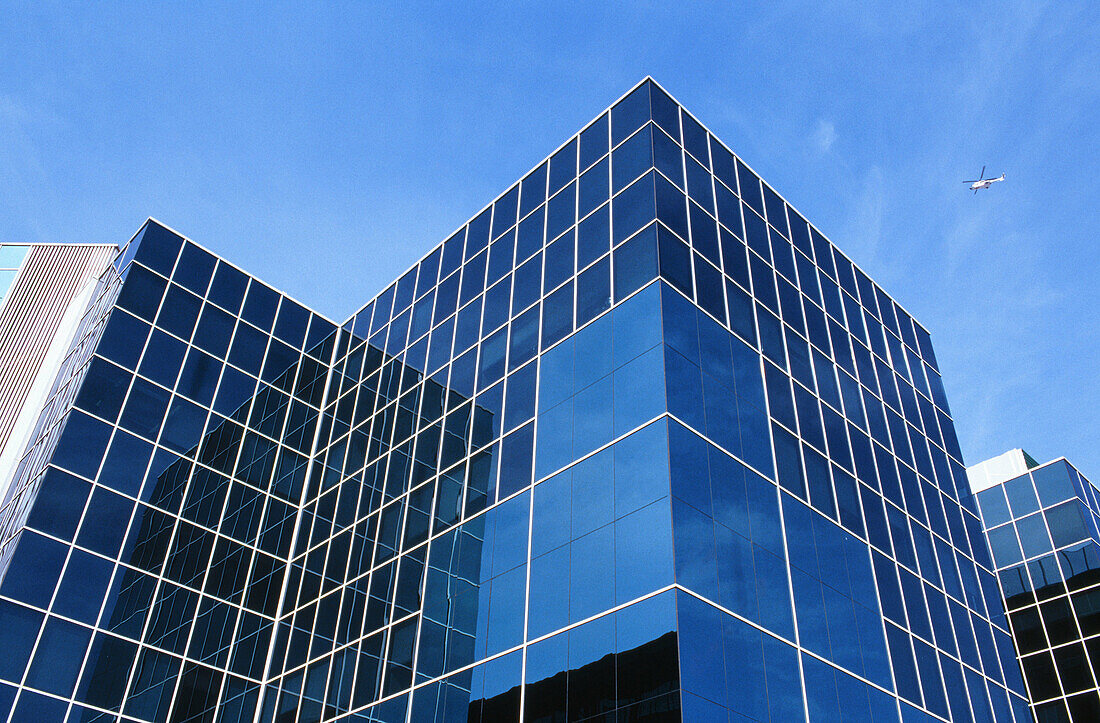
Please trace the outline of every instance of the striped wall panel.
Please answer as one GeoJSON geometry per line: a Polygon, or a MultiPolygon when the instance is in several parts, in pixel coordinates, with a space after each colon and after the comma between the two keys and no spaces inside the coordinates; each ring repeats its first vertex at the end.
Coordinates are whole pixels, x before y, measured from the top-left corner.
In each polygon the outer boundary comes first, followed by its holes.
{"type": "Polygon", "coordinates": [[[0,311],[0,449],[5,447],[32,385],[61,322],[72,300],[90,280],[99,276],[117,253],[117,246],[104,244],[38,244],[31,247],[0,311]]]}

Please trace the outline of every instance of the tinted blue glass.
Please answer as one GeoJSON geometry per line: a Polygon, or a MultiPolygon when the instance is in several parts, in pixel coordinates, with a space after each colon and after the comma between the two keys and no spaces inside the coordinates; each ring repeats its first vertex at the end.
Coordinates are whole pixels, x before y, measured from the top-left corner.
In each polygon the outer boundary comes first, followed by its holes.
{"type": "MultiPolygon", "coordinates": [[[[1041,503],[1045,507],[1077,495],[1071,476],[1073,472],[1066,463],[1061,461],[1035,469],[1031,474],[1034,479],[1041,503]]],[[[1005,484],[1007,490],[1009,482],[1005,484]]]]}
{"type": "Polygon", "coordinates": [[[1024,558],[1029,558],[1044,554],[1052,550],[1050,537],[1042,514],[1035,514],[1017,520],[1016,525],[1020,539],[1024,558]]]}
{"type": "Polygon", "coordinates": [[[575,241],[573,234],[568,234],[559,238],[547,247],[544,258],[544,278],[543,289],[550,290],[556,288],[574,273],[575,241]]]}
{"type": "Polygon", "coordinates": [[[43,615],[29,608],[4,600],[0,600],[0,638],[5,654],[0,657],[0,673],[6,680],[21,680],[24,669],[30,657],[31,651],[37,638],[43,615]]]}
{"type": "Polygon", "coordinates": [[[668,494],[670,489],[668,463],[667,425],[664,421],[657,421],[618,442],[614,448],[615,480],[615,514],[620,517],[640,508],[668,494]]]}
{"type": "Polygon", "coordinates": [[[47,607],[60,574],[67,548],[62,544],[26,530],[19,538],[12,558],[0,587],[0,594],[44,608],[47,607]]]}
{"type": "Polygon", "coordinates": [[[632,293],[657,275],[657,258],[656,227],[651,227],[614,251],[615,269],[615,297],[618,301],[632,293]]]}
{"type": "Polygon", "coordinates": [[[617,370],[614,375],[615,395],[615,434],[622,434],[659,414],[666,407],[663,387],[662,356],[660,347],[656,347],[617,370]]]}
{"type": "Polygon", "coordinates": [[[686,245],[667,233],[663,233],[664,229],[659,227],[658,231],[659,241],[658,246],[659,264],[661,276],[690,298],[694,298],[692,279],[691,256],[690,251],[686,245]]]}
{"type": "Polygon", "coordinates": [[[240,310],[249,278],[243,273],[221,260],[218,266],[213,278],[208,295],[209,300],[235,314],[240,310]]]}
{"type": "Polygon", "coordinates": [[[611,110],[611,141],[613,146],[619,143],[630,135],[650,118],[650,83],[643,83],[615,106],[611,110]]]}
{"type": "Polygon", "coordinates": [[[521,193],[519,213],[520,218],[524,217],[544,201],[546,197],[547,164],[542,164],[523,179],[521,186],[521,193]]]}
{"type": "Polygon", "coordinates": [[[615,575],[608,572],[614,570],[614,530],[610,525],[572,541],[570,545],[570,621],[578,621],[613,606],[615,597],[614,592],[615,575]]]}
{"type": "Polygon", "coordinates": [[[541,345],[543,349],[554,344],[573,330],[574,300],[574,284],[569,282],[545,298],[542,309],[542,340],[541,345]]]}
{"type": "Polygon", "coordinates": [[[530,484],[532,471],[533,425],[528,424],[504,438],[502,442],[499,485],[499,497],[502,498],[530,484]]]}
{"type": "Polygon", "coordinates": [[[113,556],[118,552],[134,505],[126,498],[107,489],[98,487],[92,492],[85,519],[77,538],[77,544],[104,555],[113,556]]]}
{"type": "Polygon", "coordinates": [[[575,456],[589,452],[609,441],[614,435],[614,385],[612,377],[606,376],[599,380],[585,387],[573,397],[573,449],[575,456]]]}
{"type": "Polygon", "coordinates": [[[509,430],[533,416],[535,407],[536,365],[530,364],[508,377],[508,386],[507,403],[505,408],[504,429],[509,430]]]}
{"type": "Polygon", "coordinates": [[[117,418],[130,383],[132,375],[123,369],[97,357],[93,357],[85,376],[85,380],[77,397],[76,406],[111,422],[117,418]]]}
{"type": "Polygon", "coordinates": [[[616,245],[656,218],[656,203],[654,195],[653,174],[648,174],[622,192],[612,200],[613,240],[616,245]]]}
{"type": "Polygon", "coordinates": [[[63,539],[72,539],[91,488],[90,484],[64,472],[50,468],[46,473],[40,484],[37,496],[27,521],[29,526],[63,539]]]}
{"type": "Polygon", "coordinates": [[[674,140],[670,138],[664,133],[654,130],[652,134],[653,146],[653,164],[661,173],[678,187],[682,189],[684,184],[683,177],[683,156],[680,148],[674,140]]]}
{"type": "Polygon", "coordinates": [[[1078,500],[1072,500],[1044,511],[1055,548],[1059,548],[1069,544],[1089,537],[1089,531],[1085,524],[1082,505],[1078,500]]]}
{"type": "Polygon", "coordinates": [[[57,599],[54,603],[54,612],[88,624],[95,623],[110,579],[113,567],[109,561],[80,550],[74,550],[69,560],[61,586],[57,592],[57,599]]]}
{"type": "MultiPolygon", "coordinates": [[[[251,317],[232,337],[201,320],[198,298],[176,289],[172,308],[147,307],[184,336],[205,323],[199,352],[182,365],[183,344],[158,331],[131,406],[122,405],[129,378],[119,370],[115,409],[97,407],[96,415],[126,417],[95,490],[74,476],[51,497],[45,484],[31,520],[44,531],[70,537],[83,505],[110,506],[108,486],[136,494],[159,508],[139,507],[102,628],[148,639],[171,654],[149,654],[109,636],[94,640],[82,689],[89,704],[146,718],[220,715],[251,720],[262,676],[297,667],[260,717],[314,718],[356,710],[384,720],[427,719],[515,720],[523,683],[528,716],[640,718],[690,716],[801,719],[804,694],[816,719],[897,719],[891,697],[830,666],[837,664],[889,690],[895,685],[866,544],[797,502],[786,512],[787,540],[781,535],[778,493],[773,477],[772,415],[782,482],[843,525],[901,560],[882,557],[883,608],[900,623],[950,649],[954,622],[970,637],[957,645],[967,669],[996,670],[987,623],[956,602],[996,607],[989,575],[957,555],[948,538],[984,565],[976,520],[951,508],[962,467],[936,450],[958,450],[941,395],[928,402],[916,348],[922,344],[907,316],[689,117],[660,90],[648,83],[396,282],[341,330],[257,284],[214,265],[209,303],[251,317]],[[804,693],[794,649],[695,600],[713,616],[705,641],[678,645],[673,594],[598,619],[527,652],[528,681],[519,680],[523,652],[470,668],[482,656],[630,601],[677,580],[768,630],[795,638],[792,599],[799,609],[799,642],[828,659],[806,658],[804,693]],[[560,468],[533,492],[534,530],[527,535],[527,496],[517,495],[514,519],[476,513],[560,468]],[[663,418],[569,469],[573,460],[670,410],[695,431],[669,441],[663,418]],[[417,609],[421,574],[425,574],[423,612],[345,652],[326,654],[417,609]],[[762,345],[771,361],[765,401],[759,354],[715,321],[728,318],[735,335],[762,345]],[[654,279],[659,263],[677,290],[668,294],[660,317],[654,279]],[[827,279],[840,263],[845,295],[822,281],[803,251],[817,257],[827,279]],[[625,163],[641,138],[654,172],[625,163]],[[753,275],[743,242],[742,210],[750,216],[753,275]],[[401,688],[460,669],[466,670],[405,695],[401,688]],[[617,299],[636,298],[609,315],[613,260],[617,299]],[[264,488],[297,504],[308,481],[303,509],[262,497],[264,488]],[[283,600],[282,566],[298,539],[283,600]],[[200,445],[202,424],[212,403],[218,414],[200,445]],[[267,617],[291,609],[276,636],[267,617]],[[625,188],[607,205],[613,171],[625,188]],[[458,532],[446,530],[465,513],[477,515],[458,532]],[[788,588],[787,552],[794,558],[795,590],[788,588]],[[830,315],[801,299],[799,291],[825,303],[830,315]],[[537,395],[532,357],[542,348],[537,395]],[[527,539],[533,542],[530,576],[525,568],[527,539]],[[141,474],[155,441],[154,470],[141,474]],[[621,144],[609,158],[611,125],[621,144]],[[371,706],[377,695],[391,693],[393,703],[371,706]],[[216,698],[225,662],[232,674],[216,698]],[[572,233],[575,201],[584,219],[572,233]],[[322,451],[307,480],[312,448],[322,451]],[[892,504],[888,521],[879,485],[892,504]],[[122,702],[135,663],[134,688],[122,702]]],[[[54,604],[89,623],[113,563],[78,550],[54,604]]],[[[959,707],[940,683],[934,655],[906,641],[918,697],[939,713],[959,707]]],[[[55,460],[93,479],[111,433],[65,434],[55,460]]],[[[141,348],[114,333],[110,356],[132,369],[141,348]]],[[[202,253],[193,269],[178,269],[176,278],[205,289],[202,253]]],[[[143,341],[149,326],[127,315],[143,341]]],[[[1034,575],[1058,574],[1057,568],[1036,564],[1034,575]]],[[[98,550],[118,541],[83,539],[98,550]]]]}
{"type": "Polygon", "coordinates": [[[609,120],[609,114],[604,114],[581,133],[579,139],[579,166],[583,171],[608,152],[609,120]]]}
{"type": "MultiPolygon", "coordinates": [[[[302,347],[310,315],[307,309],[285,298],[281,303],[274,330],[275,337],[295,347],[302,347]]],[[[223,317],[222,322],[226,321],[223,317]]]]}
{"type": "Polygon", "coordinates": [[[764,636],[763,641],[769,712],[773,720],[799,720],[805,715],[801,698],[797,692],[800,686],[797,655],[793,648],[769,636],[764,636]]]}
{"type": "Polygon", "coordinates": [[[669,508],[666,502],[658,501],[618,519],[615,525],[615,573],[616,577],[615,604],[623,603],[671,583],[673,579],[671,520],[669,508]]]}
{"type": "Polygon", "coordinates": [[[185,290],[176,284],[171,284],[165,296],[165,301],[157,318],[157,326],[166,330],[186,340],[190,339],[195,327],[202,303],[201,298],[185,290]]]}
{"type": "Polygon", "coordinates": [[[594,213],[584,219],[578,224],[577,239],[577,269],[583,269],[610,249],[610,206],[605,204],[594,213]]]}
{"type": "Polygon", "coordinates": [[[578,188],[578,207],[577,214],[578,218],[583,218],[607,200],[611,194],[609,188],[609,161],[604,160],[583,174],[580,178],[578,188]]]}
{"type": "Polygon", "coordinates": [[[713,702],[726,705],[726,685],[723,655],[722,613],[694,597],[680,593],[677,599],[679,638],[682,652],[681,659],[681,684],[684,690],[692,692],[713,702]]]}
{"type": "Polygon", "coordinates": [[[574,139],[552,156],[549,162],[548,187],[548,192],[551,196],[571,181],[577,174],[577,143],[574,139]]]}
{"type": "Polygon", "coordinates": [[[27,684],[41,690],[63,696],[71,694],[77,679],[90,636],[90,629],[56,618],[50,617],[47,622],[27,676],[27,684]]]}
{"type": "Polygon", "coordinates": [[[511,325],[509,340],[508,365],[509,371],[533,358],[537,352],[539,341],[538,336],[540,312],[539,306],[535,306],[514,319],[511,325]]]}
{"type": "Polygon", "coordinates": [[[718,584],[713,522],[710,517],[674,498],[672,502],[677,582],[693,591],[711,599],[718,599],[718,584]]]}
{"type": "Polygon", "coordinates": [[[130,369],[135,369],[150,329],[149,325],[124,312],[116,310],[110,316],[97,348],[98,353],[130,369]]]}
{"type": "Polygon", "coordinates": [[[612,482],[613,468],[612,449],[606,449],[580,462],[572,468],[572,494],[571,537],[576,538],[614,521],[613,486],[612,482]]]}
{"type": "Polygon", "coordinates": [[[611,156],[612,168],[612,192],[617,193],[624,188],[653,165],[652,134],[651,127],[648,126],[613,151],[611,156]]]}
{"type": "Polygon", "coordinates": [[[486,644],[486,654],[491,655],[521,642],[523,634],[526,573],[526,566],[520,566],[493,579],[488,619],[488,628],[486,644]]]}
{"type": "Polygon", "coordinates": [[[998,567],[1003,567],[1022,561],[1022,555],[1016,535],[1015,528],[1010,524],[986,532],[994,559],[998,567]]]}
{"type": "Polygon", "coordinates": [[[147,321],[152,322],[160,305],[161,298],[164,293],[167,283],[163,278],[139,266],[131,266],[116,302],[118,306],[127,310],[147,321]]]}
{"type": "Polygon", "coordinates": [[[216,259],[213,255],[189,242],[184,244],[180,259],[173,274],[173,280],[201,296],[205,295],[208,286],[214,271],[216,259]]]}
{"type": "Polygon", "coordinates": [[[542,635],[564,626],[569,622],[569,586],[563,582],[569,577],[569,546],[562,546],[548,553],[533,558],[531,564],[531,581],[528,628],[528,637],[534,637],[542,635]]]}
{"type": "Polygon", "coordinates": [[[1003,486],[1013,513],[1017,517],[1029,514],[1039,509],[1039,502],[1030,478],[1027,474],[1008,481],[1003,486]]]}
{"type": "MultiPolygon", "coordinates": [[[[130,495],[136,496],[144,478],[147,465],[152,455],[153,448],[151,444],[132,435],[119,431],[115,435],[105,458],[105,464],[99,476],[99,483],[130,495]]],[[[190,442],[193,447],[194,438],[190,442]]]]}
{"type": "MultiPolygon", "coordinates": [[[[166,387],[174,387],[187,348],[184,343],[159,330],[154,330],[151,337],[139,370],[140,374],[166,387]]],[[[261,356],[256,358],[262,359],[262,348],[260,349],[261,356]]]]}
{"type": "Polygon", "coordinates": [[[597,316],[611,306],[611,289],[610,256],[606,254],[603,258],[578,275],[577,279],[576,304],[576,326],[581,326],[597,316]]]}
{"type": "Polygon", "coordinates": [[[137,245],[135,259],[141,263],[167,276],[171,273],[180,249],[183,244],[182,238],[154,222],[148,222],[142,232],[132,243],[137,245]]]}
{"type": "Polygon", "coordinates": [[[58,721],[62,720],[67,706],[66,702],[44,696],[26,689],[21,695],[10,720],[14,723],[37,723],[41,721],[53,720],[58,721]]]}
{"type": "Polygon", "coordinates": [[[525,309],[537,300],[541,294],[542,262],[542,255],[537,255],[527,261],[516,270],[513,279],[513,291],[511,311],[514,315],[525,309]]]}
{"type": "Polygon", "coordinates": [[[269,331],[274,321],[279,299],[278,295],[270,288],[254,280],[250,284],[241,313],[242,318],[265,331],[269,331]]]}

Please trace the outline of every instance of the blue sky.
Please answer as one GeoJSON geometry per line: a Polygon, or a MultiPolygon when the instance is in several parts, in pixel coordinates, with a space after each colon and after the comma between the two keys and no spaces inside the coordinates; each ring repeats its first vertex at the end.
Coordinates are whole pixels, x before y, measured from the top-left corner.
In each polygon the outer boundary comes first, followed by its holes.
{"type": "Polygon", "coordinates": [[[1100,175],[1100,5],[1070,1],[983,3],[700,3],[387,3],[304,9],[301,4],[4,3],[0,22],[0,241],[124,241],[151,215],[328,315],[341,320],[645,75],[652,75],[931,330],[968,463],[1020,445],[1042,460],[1064,455],[1100,482],[1100,353],[1097,179],[1100,175]],[[974,196],[961,184],[984,166],[1008,180],[974,196]]]}

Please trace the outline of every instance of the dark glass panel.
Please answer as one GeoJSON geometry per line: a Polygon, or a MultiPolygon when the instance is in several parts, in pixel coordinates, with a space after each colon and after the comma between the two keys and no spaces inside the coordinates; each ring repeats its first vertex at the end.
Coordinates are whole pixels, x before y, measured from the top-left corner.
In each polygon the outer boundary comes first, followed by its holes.
{"type": "Polygon", "coordinates": [[[170,388],[175,385],[187,348],[186,344],[163,332],[158,329],[154,329],[139,370],[140,374],[166,387],[170,388]]]}
{"type": "Polygon", "coordinates": [[[116,303],[119,307],[130,311],[148,322],[152,322],[158,309],[167,284],[166,280],[139,266],[132,266],[126,277],[116,303]]]}
{"type": "Polygon", "coordinates": [[[632,293],[657,275],[657,238],[656,227],[651,227],[614,251],[615,269],[615,300],[620,300],[632,293]]]}
{"type": "Polygon", "coordinates": [[[91,633],[89,629],[57,618],[49,617],[36,650],[34,659],[28,672],[26,683],[40,690],[63,696],[69,696],[75,686],[91,633]]]}
{"type": "Polygon", "coordinates": [[[518,183],[494,203],[491,238],[495,239],[516,223],[516,216],[518,203],[519,189],[518,183]]]}
{"type": "Polygon", "coordinates": [[[204,296],[211,279],[217,259],[210,253],[187,241],[184,247],[172,279],[200,296],[204,296]]]}
{"type": "Polygon", "coordinates": [[[531,483],[533,448],[533,424],[529,424],[509,435],[502,440],[498,500],[510,494],[523,488],[531,483]]]}
{"type": "Polygon", "coordinates": [[[12,715],[11,723],[38,723],[42,721],[60,721],[66,712],[67,702],[44,696],[29,690],[24,690],[12,715]]]}
{"type": "Polygon", "coordinates": [[[157,326],[185,340],[189,340],[194,330],[202,304],[202,299],[177,285],[172,283],[168,288],[165,298],[165,302],[162,306],[156,322],[157,326]]]}
{"type": "Polygon", "coordinates": [[[30,657],[32,649],[37,638],[43,615],[29,608],[4,600],[0,600],[0,643],[3,647],[4,655],[0,655],[0,678],[11,681],[21,680],[26,665],[30,657]]]}
{"type": "Polygon", "coordinates": [[[654,195],[653,174],[648,174],[613,199],[612,204],[613,230],[613,241],[617,244],[656,218],[656,203],[654,195]]]}
{"type": "Polygon", "coordinates": [[[93,357],[85,376],[75,402],[76,406],[111,422],[116,419],[122,406],[132,375],[123,369],[97,357],[93,357]]]}
{"type": "Polygon", "coordinates": [[[205,305],[195,333],[193,344],[219,357],[224,358],[228,350],[235,323],[235,318],[215,306],[205,305]]]}
{"type": "Polygon", "coordinates": [[[579,143],[579,166],[582,171],[590,166],[608,152],[609,115],[605,113],[590,125],[580,134],[579,143]]]}
{"type": "Polygon", "coordinates": [[[551,157],[549,163],[549,179],[548,194],[552,196],[576,177],[577,173],[577,144],[576,140],[571,140],[568,144],[551,157]]]}
{"type": "Polygon", "coordinates": [[[284,299],[280,307],[274,330],[275,337],[297,348],[302,346],[310,316],[309,311],[300,305],[288,299],[284,299]]]}
{"type": "Polygon", "coordinates": [[[652,86],[646,81],[611,109],[611,134],[612,146],[616,145],[629,136],[638,128],[642,126],[651,117],[650,106],[650,90],[652,86]]]}
{"type": "Polygon", "coordinates": [[[250,284],[241,315],[243,319],[265,331],[271,331],[280,297],[274,290],[253,279],[250,284]]]}
{"type": "Polygon", "coordinates": [[[96,349],[97,353],[130,369],[136,368],[140,356],[150,329],[148,324],[120,310],[115,310],[111,314],[96,349]]]}
{"type": "Polygon", "coordinates": [[[612,193],[617,193],[653,166],[652,126],[646,126],[641,132],[637,133],[613,151],[611,156],[612,168],[612,193]]]}
{"type": "Polygon", "coordinates": [[[519,216],[523,218],[546,200],[547,165],[543,163],[522,180],[519,216]]]}
{"type": "Polygon", "coordinates": [[[583,269],[610,249],[610,206],[605,205],[578,224],[577,233],[577,269],[583,269]]]}
{"type": "Polygon", "coordinates": [[[570,233],[562,236],[547,246],[544,256],[544,278],[543,289],[551,290],[556,288],[574,273],[575,245],[574,233],[570,233]]]}
{"type": "Polygon", "coordinates": [[[239,312],[248,282],[248,277],[242,272],[223,261],[219,261],[208,295],[209,300],[235,314],[239,312]]]}
{"type": "Polygon", "coordinates": [[[142,235],[132,242],[138,245],[134,259],[167,276],[171,273],[183,241],[181,237],[165,228],[154,222],[148,222],[145,226],[142,235]]]}
{"type": "Polygon", "coordinates": [[[51,462],[56,465],[90,479],[95,477],[111,432],[111,428],[87,415],[77,411],[70,411],[60,439],[55,447],[51,462]]]}

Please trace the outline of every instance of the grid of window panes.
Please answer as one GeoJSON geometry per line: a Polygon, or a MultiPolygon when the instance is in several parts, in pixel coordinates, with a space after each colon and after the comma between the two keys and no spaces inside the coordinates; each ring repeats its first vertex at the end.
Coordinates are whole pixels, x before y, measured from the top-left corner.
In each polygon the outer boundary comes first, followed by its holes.
{"type": "Polygon", "coordinates": [[[1100,691],[1096,690],[1100,664],[1100,491],[1065,460],[1061,458],[976,494],[996,566],[1021,665],[1037,718],[1041,721],[1093,721],[1100,718],[1100,691]]]}
{"type": "Polygon", "coordinates": [[[251,720],[261,683],[337,327],[189,242],[150,222],[107,274],[39,425],[38,443],[22,464],[20,492],[34,504],[8,503],[6,519],[22,518],[0,586],[0,634],[5,652],[0,668],[0,709],[12,711],[10,720],[165,720],[171,709],[172,720],[251,720]]]}
{"type": "MultiPolygon", "coordinates": [[[[566,475],[625,440],[616,390],[615,314],[632,303],[654,309],[659,291],[664,318],[652,328],[652,345],[665,341],[639,379],[665,375],[668,408],[676,417],[662,439],[724,454],[752,480],[778,476],[788,540],[771,541],[779,557],[812,527],[816,546],[795,559],[781,591],[794,580],[795,609],[770,620],[737,613],[768,640],[802,644],[771,672],[799,684],[799,672],[860,680],[819,662],[824,659],[866,678],[865,689],[892,692],[945,718],[1028,716],[984,542],[965,485],[963,468],[927,333],[655,85],[645,84],[568,143],[352,318],[345,369],[361,369],[374,417],[351,382],[333,403],[334,428],[326,443],[333,488],[317,491],[318,510],[339,507],[348,481],[368,480],[372,502],[355,501],[359,521],[334,526],[374,562],[371,576],[356,568],[362,597],[394,587],[399,598],[430,582],[437,543],[455,560],[463,539],[481,548],[477,630],[430,617],[428,589],[422,607],[392,604],[371,623],[371,643],[317,656],[302,651],[288,664],[279,711],[291,711],[300,697],[338,707],[353,677],[348,659],[367,654],[369,680],[394,709],[406,710],[404,687],[421,683],[411,709],[454,688],[469,696],[468,676],[481,665],[458,672],[425,651],[473,643],[460,662],[520,654],[527,624],[526,664],[555,628],[574,624],[570,586],[545,623],[534,626],[538,581],[574,575],[573,538],[555,566],[531,534],[530,550],[509,549],[511,568],[495,566],[481,533],[504,519],[521,549],[527,528],[537,529],[539,491],[579,488],[555,471],[584,456],[566,475]],[[721,379],[709,342],[726,343],[727,357],[752,349],[767,390],[745,385],[743,419],[707,421],[707,385],[721,379]],[[860,608],[874,613],[880,627],[856,664],[839,648],[860,608]],[[854,549],[849,582],[837,591],[819,561],[845,545],[854,549]],[[580,359],[587,368],[600,344],[612,347],[605,365],[578,380],[580,359]],[[766,430],[752,410],[769,409],[776,468],[766,430]],[[675,288],[652,287],[630,296],[658,274],[675,288]],[[686,322],[698,339],[676,345],[686,322]],[[867,672],[888,659],[894,676],[867,672]],[[682,422],[710,438],[692,441],[682,422]],[[505,611],[494,619],[491,588],[505,611]],[[624,308],[591,320],[625,298],[624,308]],[[847,600],[838,608],[828,608],[837,593],[847,600]],[[448,389],[442,401],[425,389],[448,389]],[[412,577],[404,593],[401,568],[412,577]]],[[[674,526],[688,548],[697,530],[689,518],[709,515],[688,493],[698,480],[685,481],[674,505],[674,526]]],[[[685,561],[676,565],[676,581],[715,603],[713,595],[685,561]]],[[[308,604],[286,634],[307,640],[320,612],[308,604]]],[[[827,686],[805,685],[811,709],[827,717],[831,703],[814,697],[827,686]]],[[[758,570],[770,571],[767,546],[750,539],[758,570]]],[[[698,690],[710,705],[735,698],[727,689],[698,690]]],[[[522,666],[495,688],[515,692],[522,666]]],[[[633,309],[618,316],[635,322],[655,316],[633,309]]],[[[337,625],[334,598],[323,629],[337,625]]],[[[714,543],[702,540],[699,554],[715,556],[714,543]]],[[[317,537],[315,575],[326,547],[317,537]]],[[[606,608],[623,601],[613,593],[603,593],[606,608]]],[[[659,409],[661,393],[639,395],[659,409]]],[[[591,549],[615,550],[612,537],[591,549]]]]}
{"type": "MultiPolygon", "coordinates": [[[[121,559],[75,697],[95,709],[199,721],[217,705],[225,720],[1024,719],[1028,714],[928,334],[739,160],[649,80],[637,87],[346,322],[334,339],[330,325],[283,298],[277,318],[249,308],[253,293],[280,297],[247,277],[228,307],[214,295],[236,270],[190,244],[141,243],[30,513],[76,499],[86,522],[23,534],[100,560],[121,559]],[[101,479],[128,462],[91,464],[65,456],[77,441],[108,456],[116,444],[101,433],[118,419],[119,460],[134,458],[158,475],[130,488],[101,479]],[[112,502],[147,543],[111,556],[81,542],[87,519],[112,520],[112,502]],[[262,564],[274,565],[258,611],[249,602],[262,564]],[[258,499],[252,515],[236,512],[243,496],[258,499]],[[142,622],[138,638],[109,626],[142,622]],[[214,365],[215,387],[192,381],[214,365]]],[[[65,697],[22,665],[83,650],[91,633],[79,617],[10,598],[33,629],[18,673],[22,687],[14,721],[65,697]],[[75,627],[77,643],[43,648],[42,613],[75,627]]]]}

